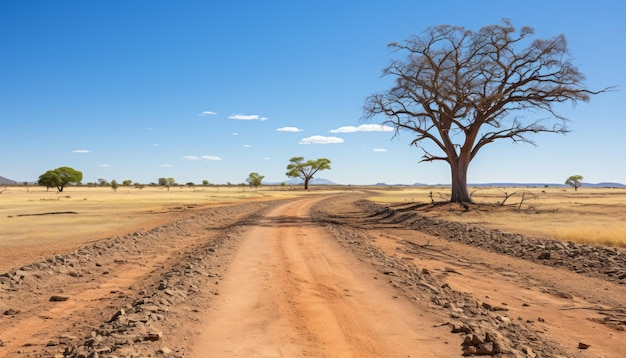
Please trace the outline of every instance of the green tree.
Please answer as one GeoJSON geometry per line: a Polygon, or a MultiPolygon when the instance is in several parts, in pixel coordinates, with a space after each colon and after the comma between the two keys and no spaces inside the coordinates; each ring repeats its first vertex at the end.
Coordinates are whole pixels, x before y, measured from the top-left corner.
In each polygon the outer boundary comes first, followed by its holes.
{"type": "Polygon", "coordinates": [[[286,176],[294,178],[300,178],[304,180],[304,189],[308,191],[308,186],[310,181],[317,172],[323,170],[330,170],[331,168],[330,163],[332,162],[328,159],[324,158],[319,158],[315,160],[309,160],[305,162],[303,157],[293,157],[290,159],[290,163],[287,167],[286,176]]]}
{"type": "Polygon", "coordinates": [[[83,176],[82,172],[74,169],[70,167],[64,166],[53,170],[49,170],[39,176],[39,180],[38,181],[39,185],[46,186],[47,191],[51,187],[56,187],[60,193],[62,192],[65,186],[70,183],[79,184],[82,180],[83,176]]]}
{"type": "Polygon", "coordinates": [[[46,187],[47,192],[48,191],[50,187],[56,187],[56,186],[61,184],[61,180],[59,175],[53,170],[49,170],[39,176],[38,184],[46,187]]]}
{"type": "Polygon", "coordinates": [[[167,177],[169,178],[158,178],[158,184],[162,186],[166,186],[169,192],[171,186],[176,184],[175,181],[175,179],[171,177],[167,177]]]}
{"type": "Polygon", "coordinates": [[[262,181],[265,177],[256,172],[252,172],[246,180],[249,186],[254,187],[256,188],[262,184],[262,181]]]}
{"type": "Polygon", "coordinates": [[[127,180],[129,179],[125,180],[122,183],[123,186],[130,186],[132,184],[132,180],[127,180]]]}
{"type": "Polygon", "coordinates": [[[116,192],[120,185],[119,184],[114,178],[110,183],[110,185],[113,191],[116,192]]]}
{"type": "Polygon", "coordinates": [[[566,118],[555,112],[553,105],[564,102],[587,102],[591,95],[609,91],[610,87],[594,92],[583,86],[584,76],[572,62],[564,34],[548,39],[529,39],[534,32],[531,27],[524,27],[517,31],[507,18],[501,24],[486,26],[476,32],[460,27],[446,25],[428,28],[421,36],[413,36],[401,43],[391,43],[388,47],[407,56],[403,59],[393,59],[382,75],[395,78],[391,90],[369,96],[364,107],[364,119],[368,120],[378,115],[386,117],[384,123],[394,126],[396,136],[401,131],[409,131],[416,135],[409,144],[423,149],[422,162],[444,161],[451,168],[452,202],[472,202],[467,186],[468,165],[485,145],[501,139],[534,144],[530,136],[537,133],[567,133],[566,118]],[[525,121],[523,116],[541,112],[549,114],[541,119],[525,121]]]}
{"type": "Polygon", "coordinates": [[[209,185],[209,181],[205,179],[206,180],[202,180],[202,184],[203,186],[207,186],[209,185]]]}
{"type": "Polygon", "coordinates": [[[574,189],[576,192],[578,188],[582,186],[582,184],[583,176],[579,175],[571,175],[565,182],[565,184],[570,186],[574,188],[574,189]]]}

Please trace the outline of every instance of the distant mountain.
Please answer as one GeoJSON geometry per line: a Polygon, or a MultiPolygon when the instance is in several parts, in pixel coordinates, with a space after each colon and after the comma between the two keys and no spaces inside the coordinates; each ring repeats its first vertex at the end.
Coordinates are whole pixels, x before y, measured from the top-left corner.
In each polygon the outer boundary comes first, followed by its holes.
{"type": "MultiPolygon", "coordinates": [[[[476,186],[480,187],[482,186],[505,187],[570,187],[564,184],[548,183],[485,183],[483,184],[469,184],[469,186],[476,186]]],[[[606,182],[600,183],[586,183],[582,182],[582,187],[605,188],[626,188],[626,185],[619,183],[606,182]]]]}
{"type": "MultiPolygon", "coordinates": [[[[565,187],[570,187],[564,184],[546,183],[522,183],[502,182],[497,183],[480,183],[468,184],[468,186],[473,187],[565,187]]],[[[613,182],[587,183],[583,182],[582,187],[595,188],[626,188],[626,185],[624,184],[613,182]]],[[[450,184],[437,184],[433,185],[420,183],[408,184],[387,184],[383,182],[377,183],[372,185],[375,186],[446,186],[450,186],[450,184]]]]}
{"type": "Polygon", "coordinates": [[[431,185],[421,183],[407,184],[388,184],[383,182],[379,182],[379,183],[374,184],[374,186],[429,186],[431,185]]]}
{"type": "Polygon", "coordinates": [[[590,187],[609,188],[626,188],[626,185],[619,183],[610,182],[592,183],[584,183],[584,181],[582,187],[590,187]]]}
{"type": "Polygon", "coordinates": [[[13,185],[17,184],[17,182],[13,180],[0,176],[0,185],[13,185]]]}

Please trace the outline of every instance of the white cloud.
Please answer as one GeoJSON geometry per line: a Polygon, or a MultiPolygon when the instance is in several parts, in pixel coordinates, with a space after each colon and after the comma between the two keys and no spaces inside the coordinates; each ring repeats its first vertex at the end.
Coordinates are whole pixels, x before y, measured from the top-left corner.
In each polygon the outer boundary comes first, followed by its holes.
{"type": "Polygon", "coordinates": [[[235,132],[231,134],[234,136],[238,136],[240,134],[236,132],[235,132]]]}
{"type": "Polygon", "coordinates": [[[158,167],[163,168],[172,168],[172,165],[168,164],[159,164],[158,167]]]}
{"type": "Polygon", "coordinates": [[[246,148],[251,148],[252,146],[253,145],[246,144],[242,146],[246,148]]]}
{"type": "Polygon", "coordinates": [[[159,144],[153,144],[153,147],[159,147],[159,144]]]}
{"type": "Polygon", "coordinates": [[[333,144],[342,143],[345,141],[341,138],[330,136],[330,137],[318,135],[314,135],[314,136],[304,138],[298,143],[301,144],[333,144]]]}
{"type": "Polygon", "coordinates": [[[268,157],[266,157],[262,159],[266,160],[270,160],[272,159],[268,157]]]}
{"type": "Polygon", "coordinates": [[[269,119],[267,117],[263,117],[255,114],[254,115],[234,114],[230,116],[227,118],[231,119],[249,121],[253,120],[257,120],[264,121],[269,119]]]}
{"type": "Polygon", "coordinates": [[[374,147],[373,152],[387,152],[387,149],[379,148],[375,148],[374,147]]]}
{"type": "Polygon", "coordinates": [[[184,156],[183,159],[195,161],[198,160],[221,160],[221,158],[216,156],[202,155],[204,156],[186,155],[188,156],[184,156]]]}
{"type": "Polygon", "coordinates": [[[217,115],[217,113],[216,112],[208,111],[204,111],[200,113],[199,116],[204,116],[217,115]]]}
{"type": "Polygon", "coordinates": [[[90,153],[90,151],[89,150],[81,149],[76,149],[78,150],[74,150],[71,152],[76,153],[82,154],[85,153],[90,153]]]}
{"type": "Polygon", "coordinates": [[[107,164],[102,164],[98,167],[104,168],[108,168],[111,166],[107,164]]]}
{"type": "Polygon", "coordinates": [[[286,127],[284,127],[276,129],[276,131],[287,132],[302,132],[303,130],[296,127],[292,127],[288,126],[286,127]]]}
{"type": "Polygon", "coordinates": [[[366,132],[390,132],[394,130],[393,127],[377,124],[362,124],[357,127],[353,126],[343,126],[333,130],[330,130],[331,133],[343,133],[366,132]]]}

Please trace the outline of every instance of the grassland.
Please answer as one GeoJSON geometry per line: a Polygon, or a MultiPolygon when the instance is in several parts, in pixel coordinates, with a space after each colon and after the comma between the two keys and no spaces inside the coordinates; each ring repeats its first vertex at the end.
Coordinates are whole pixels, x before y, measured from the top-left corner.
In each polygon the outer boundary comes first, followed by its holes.
{"type": "Polygon", "coordinates": [[[40,187],[24,187],[16,186],[7,188],[0,195],[0,247],[15,245],[35,245],[49,243],[70,243],[76,241],[82,241],[86,238],[97,239],[153,227],[161,222],[170,221],[195,209],[210,206],[228,205],[237,202],[257,200],[273,200],[309,194],[301,190],[299,191],[277,188],[252,189],[244,187],[176,187],[169,190],[161,187],[147,187],[141,190],[131,187],[121,187],[115,192],[109,188],[67,187],[61,194],[54,190],[47,191],[40,187]]]}
{"type": "MultiPolygon", "coordinates": [[[[577,191],[561,188],[512,188],[491,187],[487,188],[470,188],[475,203],[480,204],[472,206],[467,210],[458,205],[434,205],[422,208],[421,214],[443,219],[471,223],[505,231],[522,233],[533,236],[598,245],[622,247],[626,247],[626,189],[596,188],[581,188],[577,191]],[[499,206],[507,195],[511,196],[505,201],[505,206],[499,206]]],[[[445,187],[408,187],[376,190],[370,200],[383,203],[396,204],[412,202],[427,204],[431,202],[430,194],[435,201],[442,201],[448,197],[450,189],[445,187]]]]}
{"type": "Polygon", "coordinates": [[[115,192],[109,188],[68,187],[61,193],[39,187],[16,187],[6,187],[0,196],[0,250],[4,247],[48,244],[59,245],[103,238],[151,227],[203,207],[225,205],[246,201],[275,200],[299,196],[359,190],[366,190],[370,195],[370,200],[393,205],[412,202],[426,204],[420,210],[421,214],[444,219],[476,224],[496,229],[541,237],[600,245],[626,247],[626,189],[612,189],[582,188],[578,190],[557,188],[469,188],[476,203],[467,210],[457,205],[428,205],[431,201],[442,202],[448,197],[450,188],[444,187],[332,187],[315,186],[308,192],[299,187],[263,187],[256,189],[244,187],[174,187],[169,190],[161,187],[147,187],[141,190],[131,187],[121,187],[115,192]],[[509,195],[504,205],[499,205],[509,195]]]}

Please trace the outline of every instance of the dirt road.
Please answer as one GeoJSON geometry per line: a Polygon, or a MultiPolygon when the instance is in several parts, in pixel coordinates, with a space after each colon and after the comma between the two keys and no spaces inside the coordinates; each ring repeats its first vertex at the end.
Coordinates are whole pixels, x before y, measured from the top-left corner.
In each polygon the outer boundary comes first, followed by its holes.
{"type": "Polygon", "coordinates": [[[442,317],[422,311],[377,277],[379,273],[343,248],[322,228],[312,222],[309,213],[311,205],[318,199],[307,199],[281,206],[272,211],[244,234],[238,251],[220,289],[220,297],[203,317],[200,337],[192,352],[194,357],[446,357],[454,355],[447,341],[454,338],[446,329],[432,327],[443,321],[442,317]]]}
{"type": "Polygon", "coordinates": [[[0,273],[0,357],[222,357],[458,357],[464,355],[492,355],[516,357],[621,357],[626,336],[626,286],[494,252],[412,229],[406,217],[356,204],[361,194],[316,197],[278,202],[259,202],[198,210],[165,225],[87,244],[83,247],[0,273]]]}

